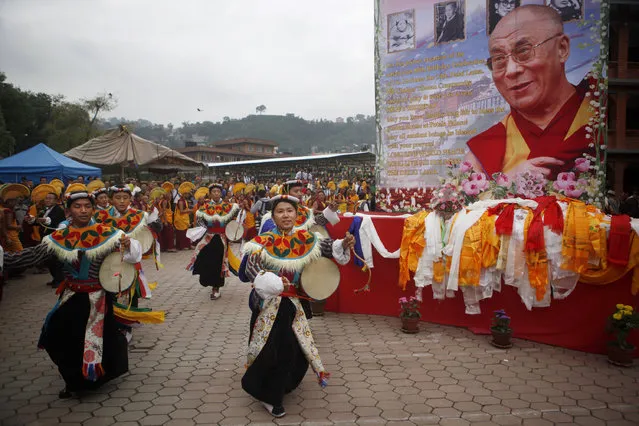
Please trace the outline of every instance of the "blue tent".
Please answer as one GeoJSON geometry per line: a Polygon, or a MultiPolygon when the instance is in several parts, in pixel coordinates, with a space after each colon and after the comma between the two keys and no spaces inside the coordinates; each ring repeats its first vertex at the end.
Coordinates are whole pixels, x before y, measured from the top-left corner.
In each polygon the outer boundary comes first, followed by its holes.
{"type": "Polygon", "coordinates": [[[62,179],[65,183],[70,179],[74,179],[80,176],[101,176],[101,169],[96,167],[86,165],[71,159],[55,151],[42,143],[0,161],[0,180],[6,183],[19,183],[24,176],[38,185],[40,177],[46,177],[48,181],[54,178],[62,179]]]}

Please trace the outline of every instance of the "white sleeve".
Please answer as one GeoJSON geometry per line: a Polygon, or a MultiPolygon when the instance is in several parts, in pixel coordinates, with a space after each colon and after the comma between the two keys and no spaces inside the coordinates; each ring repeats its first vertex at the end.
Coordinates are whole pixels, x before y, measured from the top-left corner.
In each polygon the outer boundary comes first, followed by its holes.
{"type": "Polygon", "coordinates": [[[333,225],[337,224],[340,220],[338,215],[335,211],[331,210],[328,206],[323,211],[322,213],[327,220],[333,225]]]}
{"type": "Polygon", "coordinates": [[[263,299],[267,299],[278,296],[284,291],[284,286],[281,278],[275,274],[271,272],[265,272],[256,276],[253,282],[256,291],[259,296],[263,299]]]}
{"type": "Polygon", "coordinates": [[[45,217],[45,225],[47,226],[51,224],[51,218],[49,217],[45,217]]]}
{"type": "Polygon", "coordinates": [[[125,262],[134,264],[139,263],[142,259],[142,248],[140,242],[134,239],[130,239],[130,249],[125,251],[123,258],[125,262]]]}
{"type": "Polygon", "coordinates": [[[341,265],[347,264],[350,260],[350,250],[344,250],[343,245],[343,240],[341,239],[339,240],[334,240],[332,246],[332,254],[334,259],[341,265]]]}

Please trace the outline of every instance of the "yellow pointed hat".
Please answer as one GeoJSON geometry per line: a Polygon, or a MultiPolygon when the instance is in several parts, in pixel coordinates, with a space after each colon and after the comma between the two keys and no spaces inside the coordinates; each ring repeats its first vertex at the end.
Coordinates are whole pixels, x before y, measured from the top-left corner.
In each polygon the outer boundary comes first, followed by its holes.
{"type": "Polygon", "coordinates": [[[164,197],[167,192],[163,188],[159,187],[155,187],[157,188],[153,188],[149,194],[149,199],[152,201],[156,200],[156,199],[164,197]]]}
{"type": "Polygon", "coordinates": [[[180,195],[184,194],[188,192],[191,192],[195,190],[195,186],[193,183],[189,182],[183,182],[178,188],[178,192],[180,195]]]}
{"type": "Polygon", "coordinates": [[[57,195],[55,196],[59,196],[58,188],[50,184],[41,184],[36,186],[31,193],[31,197],[32,201],[36,203],[41,201],[45,198],[47,194],[52,193],[57,195]]]}
{"type": "Polygon", "coordinates": [[[5,186],[0,190],[0,197],[4,201],[21,197],[29,197],[30,193],[29,188],[24,185],[20,184],[9,184],[5,186]]]}
{"type": "Polygon", "coordinates": [[[200,200],[202,198],[207,198],[209,193],[209,192],[208,188],[204,187],[199,187],[195,192],[194,197],[196,200],[200,200]]]}
{"type": "Polygon", "coordinates": [[[174,189],[174,187],[173,183],[166,181],[161,186],[165,191],[170,192],[174,189]]]}
{"type": "Polygon", "coordinates": [[[104,182],[99,179],[97,179],[90,181],[86,186],[86,187],[89,192],[93,192],[99,189],[105,188],[105,186],[104,182]]]}

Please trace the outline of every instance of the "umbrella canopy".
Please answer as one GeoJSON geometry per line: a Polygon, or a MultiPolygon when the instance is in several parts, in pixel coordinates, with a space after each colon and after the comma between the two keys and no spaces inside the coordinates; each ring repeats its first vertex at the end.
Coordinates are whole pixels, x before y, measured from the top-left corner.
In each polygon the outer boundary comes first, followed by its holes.
{"type": "Polygon", "coordinates": [[[101,168],[89,166],[73,160],[59,153],[42,143],[40,144],[0,161],[0,180],[7,182],[19,182],[23,176],[37,183],[41,177],[46,177],[49,182],[54,178],[62,178],[65,180],[74,179],[80,176],[102,176],[101,168]]]}
{"type": "Polygon", "coordinates": [[[193,166],[202,167],[203,164],[165,146],[147,140],[132,133],[124,126],[110,130],[106,133],[64,153],[68,157],[93,164],[106,165],[121,165],[132,164],[136,166],[147,166],[151,167],[156,164],[166,165],[171,164],[178,166],[193,166]]]}

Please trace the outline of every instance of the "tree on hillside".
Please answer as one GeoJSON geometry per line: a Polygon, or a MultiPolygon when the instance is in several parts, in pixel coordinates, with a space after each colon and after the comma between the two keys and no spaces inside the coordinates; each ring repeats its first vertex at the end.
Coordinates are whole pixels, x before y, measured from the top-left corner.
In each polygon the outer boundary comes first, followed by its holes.
{"type": "Polygon", "coordinates": [[[82,99],[82,104],[85,109],[88,113],[92,115],[89,127],[86,135],[87,139],[89,138],[95,122],[100,112],[107,112],[113,110],[117,105],[117,100],[113,97],[111,93],[104,93],[96,95],[94,98],[86,99],[82,99]]]}
{"type": "Polygon", "coordinates": [[[267,107],[264,105],[258,105],[260,106],[256,107],[256,112],[258,112],[260,114],[264,113],[266,111],[267,107]]]}
{"type": "Polygon", "coordinates": [[[90,118],[89,113],[85,110],[83,105],[67,102],[60,99],[53,106],[53,111],[50,119],[47,125],[47,144],[52,148],[59,152],[64,152],[84,143],[87,139],[87,128],[90,134],[90,118]]]}

